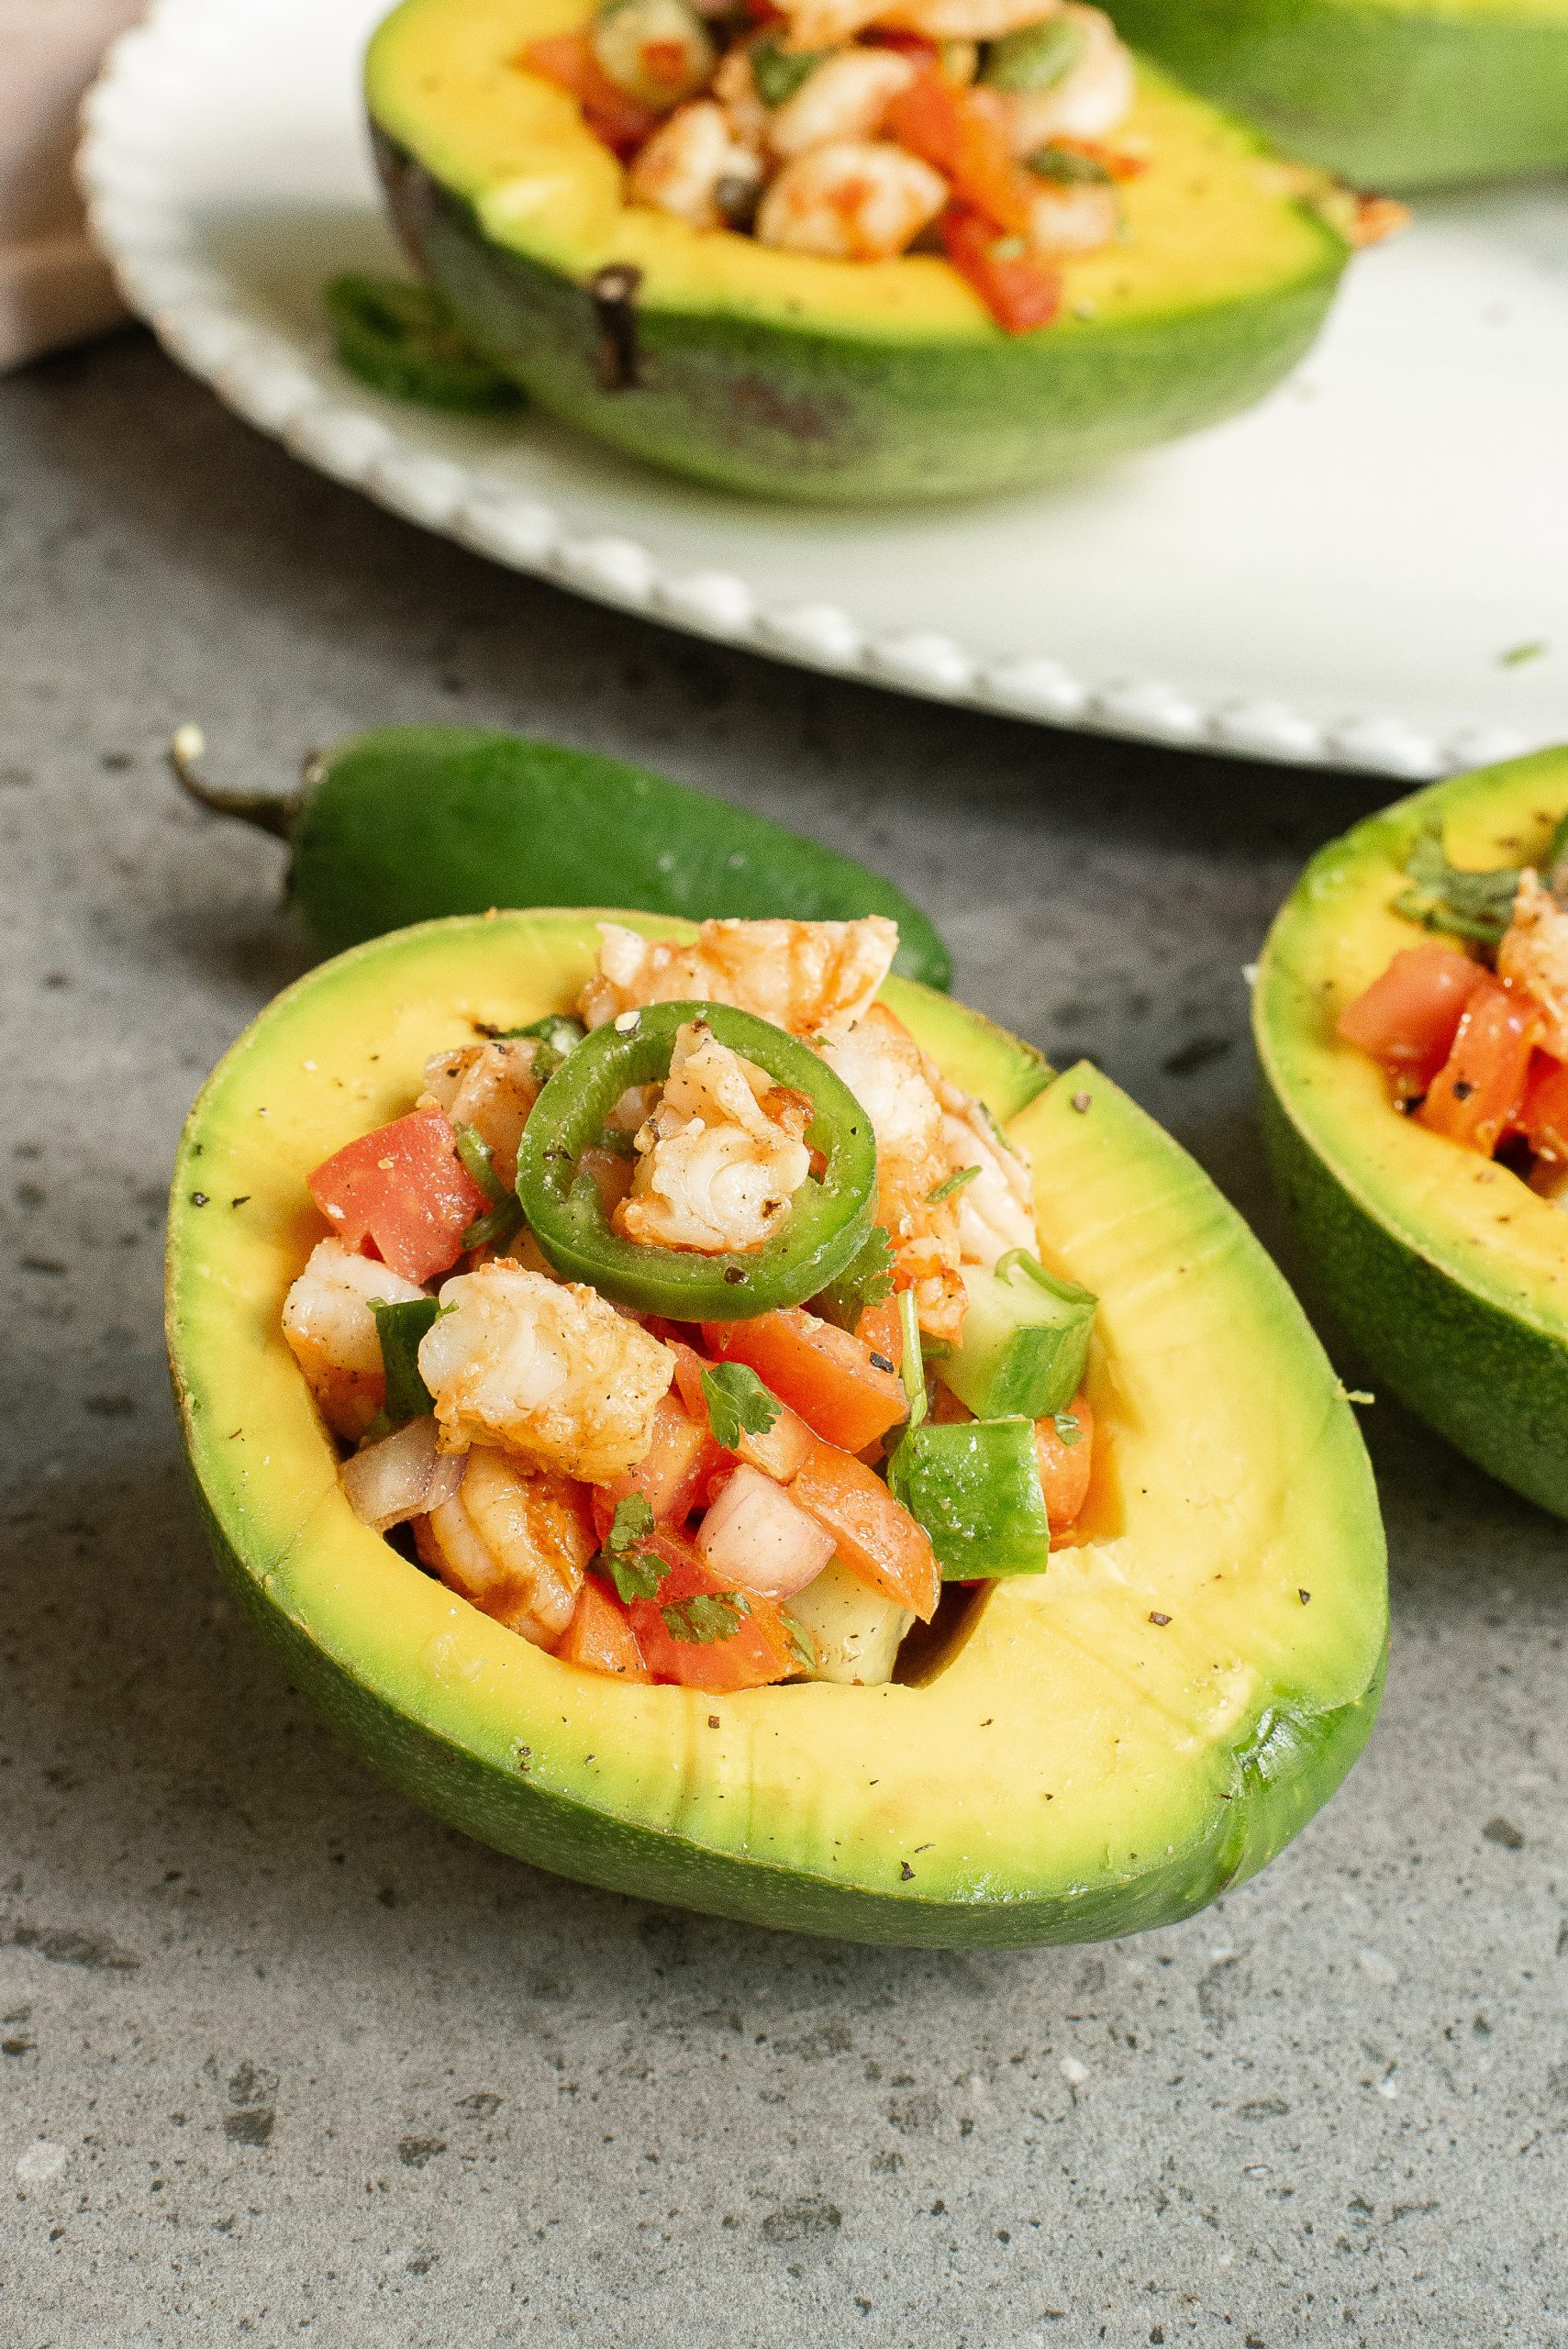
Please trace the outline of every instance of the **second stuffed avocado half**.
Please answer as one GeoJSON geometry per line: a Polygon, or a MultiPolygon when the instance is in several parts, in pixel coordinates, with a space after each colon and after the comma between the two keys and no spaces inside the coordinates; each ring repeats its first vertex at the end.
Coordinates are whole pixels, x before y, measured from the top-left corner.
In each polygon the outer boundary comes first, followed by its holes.
{"type": "MultiPolygon", "coordinates": [[[[1087,1299],[1094,1336],[1064,1369],[1094,1416],[1093,1472],[1068,1532],[1029,1558],[961,1560],[928,1631],[898,1661],[715,1693],[714,1648],[685,1652],[689,1686],[584,1668],[577,1624],[550,1651],[395,1547],[350,1507],[344,1459],[280,1326],[285,1301],[323,1232],[321,1168],[405,1112],[432,1053],[472,1067],[476,1039],[557,1037],[564,1077],[572,1069],[571,1013],[606,1019],[584,1049],[615,1052],[638,1019],[584,1006],[611,952],[593,916],[572,909],[439,921],[373,941],[313,971],[268,1008],[223,1061],[191,1112],[174,1178],[169,1247],[168,1338],[187,1445],[219,1560],[247,1614],[344,1740],[437,1814],[507,1852],[595,1884],[763,1923],[894,1943],[1021,1943],[1103,1938],[1181,1919],[1270,1860],[1338,1786],[1368,1736],[1381,1691],[1386,1640],[1385,1552],[1368,1462],[1344,1395],[1285,1283],[1193,1160],[1092,1065],[1052,1074],[1029,1048],[947,996],[889,976],[873,1008],[884,1033],[1006,1150],[1029,1153],[1036,1249],[1079,1332],[1087,1299]]],[[[616,969],[697,938],[690,925],[633,914],[614,917],[616,969]]],[[[692,1346],[770,1367],[767,1316],[688,1335],[692,1346]]],[[[807,1587],[795,1601],[823,1659],[842,1628],[807,1587]]],[[[937,1388],[934,1459],[963,1435],[969,1412],[940,1409],[937,1388]]],[[[658,1319],[636,1341],[679,1341],[658,1319]]]]}
{"type": "MultiPolygon", "coordinates": [[[[391,206],[406,245],[479,346],[550,411],[634,456],[738,491],[828,503],[946,497],[1050,480],[1212,422],[1261,398],[1303,355],[1321,324],[1359,229],[1357,205],[1325,178],[1279,163],[1255,134],[1124,52],[1126,115],[1111,139],[1053,136],[1028,159],[986,150],[982,172],[964,142],[996,140],[996,110],[1021,102],[1012,86],[951,90],[940,77],[956,49],[972,81],[982,43],[921,43],[836,50],[825,72],[868,59],[917,72],[907,134],[1001,215],[1044,201],[1063,205],[1062,236],[1090,242],[1039,270],[1016,235],[953,199],[915,250],[856,259],[773,246],[716,217],[677,217],[641,198],[593,106],[547,76],[539,63],[598,40],[583,71],[598,76],[602,17],[584,0],[406,0],[373,39],[365,74],[370,117],[391,206]],[[1035,309],[1008,307],[1027,271],[1035,309]]],[[[752,28],[739,46],[752,106],[772,123],[810,92],[763,108],[752,28]]],[[[799,57],[774,56],[778,96],[799,57]]],[[[914,157],[937,195],[951,184],[914,157]]]]}
{"type": "Polygon", "coordinates": [[[1568,751],[1558,750],[1480,770],[1414,794],[1327,845],[1312,862],[1274,924],[1256,978],[1254,1023],[1270,1145],[1283,1198],[1296,1228],[1316,1287],[1380,1387],[1385,1386],[1481,1467],[1560,1517],[1568,1514],[1568,1079],[1562,1076],[1568,997],[1568,916],[1557,899],[1568,785],[1568,751]]]}
{"type": "Polygon", "coordinates": [[[1255,121],[1283,146],[1362,186],[1404,192],[1507,179],[1568,165],[1568,0],[1110,0],[1111,10],[1125,36],[1210,97],[1255,121]]]}

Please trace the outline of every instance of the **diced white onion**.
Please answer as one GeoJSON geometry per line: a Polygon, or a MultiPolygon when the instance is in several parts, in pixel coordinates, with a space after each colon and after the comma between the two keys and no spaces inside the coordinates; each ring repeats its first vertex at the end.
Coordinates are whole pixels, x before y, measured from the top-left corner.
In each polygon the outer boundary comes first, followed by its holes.
{"type": "Polygon", "coordinates": [[[727,1585],[777,1600],[789,1598],[820,1572],[834,1553],[834,1538],[794,1503],[781,1487],[757,1470],[742,1464],[724,1486],[697,1530],[696,1547],[706,1567],[727,1585]]]}
{"type": "Polygon", "coordinates": [[[361,1451],[342,1464],[339,1477],[354,1513],[377,1532],[434,1509],[452,1498],[461,1484],[466,1455],[438,1453],[436,1420],[428,1416],[414,1419],[394,1434],[361,1451]]]}

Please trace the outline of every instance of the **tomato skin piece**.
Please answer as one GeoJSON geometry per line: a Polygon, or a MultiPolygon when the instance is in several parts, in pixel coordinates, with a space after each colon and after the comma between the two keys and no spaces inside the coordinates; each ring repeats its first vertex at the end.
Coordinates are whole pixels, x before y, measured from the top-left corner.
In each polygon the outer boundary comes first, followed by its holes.
{"type": "Polygon", "coordinates": [[[585,1576],[571,1623],[552,1651],[558,1659],[589,1670],[645,1684],[651,1679],[626,1608],[592,1575],[585,1576]]]}
{"type": "Polygon", "coordinates": [[[743,1363],[818,1436],[847,1452],[861,1452],[907,1415],[907,1398],[896,1373],[878,1370],[871,1360],[872,1350],[857,1337],[796,1307],[775,1309],[743,1322],[704,1324],[704,1341],[715,1357],[743,1363]]]}
{"type": "Polygon", "coordinates": [[[1381,1063],[1410,1094],[1424,1093],[1451,1053],[1466,1005],[1487,974],[1481,965],[1457,951],[1431,941],[1396,952],[1383,974],[1340,1014],[1335,1029],[1340,1038],[1381,1063]]]}
{"type": "Polygon", "coordinates": [[[1485,974],[1463,1011],[1451,1052],[1430,1085],[1417,1118],[1428,1130],[1484,1154],[1491,1155],[1504,1138],[1518,1130],[1530,1061],[1540,1034],[1540,1016],[1526,997],[1485,974]]]}
{"type": "Polygon", "coordinates": [[[601,1542],[608,1532],[617,1503],[636,1494],[646,1498],[657,1520],[681,1526],[703,1496],[711,1478],[729,1460],[680,1397],[667,1393],[660,1401],[654,1416],[653,1437],[648,1451],[633,1469],[592,1491],[593,1513],[601,1542]]]}
{"type": "Polygon", "coordinates": [[[1531,1066],[1519,1115],[1519,1124],[1533,1152],[1557,1164],[1568,1163],[1568,1064],[1539,1052],[1531,1066]]]}
{"type": "Polygon", "coordinates": [[[932,64],[921,64],[913,82],[891,100],[884,119],[884,133],[949,178],[956,199],[1004,231],[1023,236],[1030,225],[1032,189],[1013,158],[1004,125],[1005,112],[998,95],[982,90],[956,91],[932,64]]]}
{"type": "Polygon", "coordinates": [[[880,1305],[865,1308],[859,1316],[854,1334],[870,1352],[891,1363],[895,1372],[901,1371],[904,1346],[902,1319],[895,1298],[891,1297],[880,1305]]]}
{"type": "Polygon", "coordinates": [[[894,1497],[884,1482],[869,1466],[828,1442],[818,1442],[788,1489],[792,1499],[834,1536],[839,1560],[880,1594],[929,1621],[940,1597],[941,1578],[929,1534],[894,1497]]]}
{"type": "Polygon", "coordinates": [[[457,1154],[454,1128],[442,1111],[420,1109],[357,1139],[319,1164],[307,1178],[309,1191],[337,1236],[348,1248],[362,1252],[367,1239],[390,1269],[421,1285],[450,1270],[462,1252],[462,1235],[490,1204],[457,1154]]]}
{"type": "Polygon", "coordinates": [[[1037,1458],[1051,1532],[1053,1538],[1067,1531],[1078,1519],[1086,1499],[1092,1476],[1094,1418],[1086,1393],[1080,1390],[1067,1408],[1070,1415],[1078,1420],[1078,1433],[1070,1446],[1057,1431],[1053,1419],[1037,1420],[1035,1438],[1037,1458]]]}
{"type": "Polygon", "coordinates": [[[990,224],[974,212],[951,207],[942,216],[941,229],[947,258],[981,297],[999,325],[1009,334],[1022,334],[1051,325],[1060,307],[1062,283],[1060,272],[1028,252],[1011,257],[998,248],[1005,242],[990,224]]]}
{"type": "Polygon", "coordinates": [[[588,129],[624,160],[640,145],[661,120],[660,116],[619,88],[600,68],[586,32],[575,31],[540,38],[528,44],[516,62],[578,100],[588,129]]]}
{"type": "Polygon", "coordinates": [[[802,1675],[803,1662],[780,1610],[768,1600],[746,1593],[748,1611],[728,1638],[704,1642],[678,1640],[667,1627],[661,1609],[695,1596],[724,1594],[729,1587],[709,1574],[688,1538],[663,1527],[649,1542],[672,1566],[655,1599],[633,1601],[627,1610],[643,1658],[653,1679],[726,1695],[802,1675]]]}

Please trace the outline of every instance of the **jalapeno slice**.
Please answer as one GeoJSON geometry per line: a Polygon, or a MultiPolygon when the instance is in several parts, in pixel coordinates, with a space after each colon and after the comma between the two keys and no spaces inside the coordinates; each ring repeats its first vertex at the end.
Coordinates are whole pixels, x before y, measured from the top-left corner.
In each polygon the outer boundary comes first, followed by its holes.
{"type": "Polygon", "coordinates": [[[549,1262],[564,1276],[585,1283],[616,1302],[678,1321],[740,1320],[805,1301],[824,1290],[856,1256],[871,1227],[875,1200],[876,1151],[870,1119],[840,1078],[806,1047],[769,1022],[728,1007],[695,1001],[658,1004],[593,1031],[548,1080],[528,1117],[518,1154],[517,1190],[528,1223],[549,1262]],[[628,1087],[660,1083],[667,1077],[677,1030],[694,1019],[706,1023],[717,1040],[812,1100],[816,1114],[805,1139],[826,1164],[797,1189],[781,1230],[756,1250],[711,1253],[635,1243],[611,1230],[597,1186],[579,1166],[584,1151],[601,1140],[608,1116],[628,1087]]]}

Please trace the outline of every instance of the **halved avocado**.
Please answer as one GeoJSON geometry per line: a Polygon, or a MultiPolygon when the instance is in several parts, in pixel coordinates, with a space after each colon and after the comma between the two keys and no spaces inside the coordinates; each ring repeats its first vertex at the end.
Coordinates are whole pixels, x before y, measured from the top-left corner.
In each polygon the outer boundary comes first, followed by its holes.
{"type": "Polygon", "coordinates": [[[1471,1459],[1529,1498],[1568,1518],[1568,1212],[1536,1194],[1508,1168],[1453,1144],[1394,1109],[1381,1068],[1334,1033],[1339,1012],[1423,932],[1393,910],[1411,846],[1424,824],[1440,819],[1454,863],[1477,867],[1516,865],[1539,857],[1568,805],[1568,751],[1557,750],[1477,771],[1420,791],[1357,826],[1317,854],[1275,921],[1261,963],[1254,996],[1254,1027],[1273,1172],[1325,1303],[1361,1351],[1373,1375],[1471,1459]]]}
{"type": "Polygon", "coordinates": [[[1254,120],[1292,151],[1363,187],[1401,191],[1507,178],[1568,165],[1568,0],[1105,0],[1125,39],[1144,49],[1197,90],[1254,120]]]}
{"type": "Polygon", "coordinates": [[[575,101],[525,69],[527,44],[584,22],[593,0],[406,0],[373,39],[366,71],[369,111],[393,213],[417,261],[450,300],[475,341],[551,411],[638,457],[736,489],[827,502],[943,496],[1040,481],[1207,424],[1260,398],[1304,353],[1327,310],[1349,248],[1251,133],[1146,70],[1129,138],[1148,147],[1150,169],[1125,187],[1126,240],[1067,267],[1062,317],[1052,327],[1009,338],[945,259],[929,253],[861,264],[788,254],[729,231],[701,232],[653,210],[624,205],[620,166],[584,125],[575,101]]]}
{"type": "MultiPolygon", "coordinates": [[[[433,1050],[570,1005],[595,960],[594,917],[574,909],[450,919],[376,940],[315,970],[268,1008],[225,1058],[193,1108],[176,1165],[169,1242],[168,1331],[175,1386],[195,1479],[228,1582],[300,1687],[351,1745],[438,1815],[511,1854],[598,1884],[713,1912],[879,1942],[1017,1943],[1107,1937],[1183,1917],[1269,1860],[1337,1786],[1369,1734],[1382,1683],[1386,1630],[1384,1542],[1365,1452],[1332,1373],[1284,1282],[1240,1219],[1183,1152],[1093,1068],[1053,1077],[1026,1046],[932,990],[890,979],[885,996],[956,1081],[979,1092],[1034,1155],[1043,1248],[1103,1300],[1090,1380],[1101,1450],[1083,1536],[1040,1575],[984,1587],[917,1685],[781,1687],[721,1699],[675,1687],[630,1687],[562,1664],[473,1609],[357,1521],[339,1490],[335,1453],[279,1331],[281,1301],[317,1232],[304,1178],[321,1156],[406,1105],[411,1076],[433,1050]]],[[[652,936],[691,935],[678,921],[617,915],[652,936]]]]}

